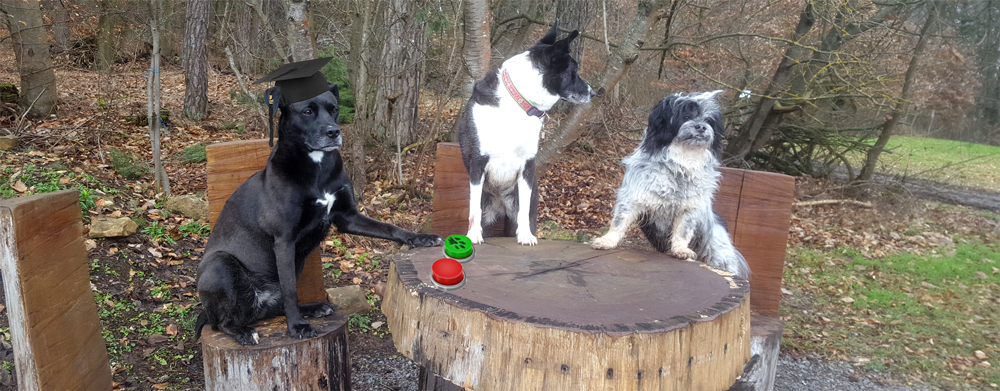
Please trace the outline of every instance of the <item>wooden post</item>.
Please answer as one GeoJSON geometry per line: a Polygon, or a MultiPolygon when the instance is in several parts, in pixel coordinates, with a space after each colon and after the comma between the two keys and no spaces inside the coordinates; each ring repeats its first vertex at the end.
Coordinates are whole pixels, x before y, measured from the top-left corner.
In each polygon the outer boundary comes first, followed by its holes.
{"type": "Polygon", "coordinates": [[[449,390],[454,386],[437,386],[445,381],[473,390],[517,390],[574,391],[583,390],[656,391],[727,390],[750,358],[749,284],[744,279],[711,269],[701,263],[678,260],[662,253],[622,249],[603,251],[575,241],[540,240],[537,246],[520,246],[514,238],[492,238],[477,246],[475,260],[465,264],[466,286],[454,291],[439,290],[430,285],[431,264],[441,256],[440,248],[421,248],[398,254],[391,266],[383,308],[397,350],[440,377],[433,386],[423,379],[422,389],[449,390]]]}
{"type": "MultiPolygon", "coordinates": [[[[262,321],[253,326],[261,337],[258,346],[240,346],[226,334],[204,327],[202,339],[207,390],[350,390],[350,364],[348,352],[346,318],[333,315],[326,317],[307,320],[317,332],[317,338],[294,339],[287,335],[286,319],[282,316],[262,321]]],[[[251,140],[214,144],[206,147],[208,180],[209,220],[213,226],[229,196],[248,178],[265,168],[271,151],[267,140],[251,140]]],[[[324,287],[319,248],[307,256],[303,271],[297,281],[297,291],[300,303],[327,301],[328,297],[324,287]]]]}
{"type": "Polygon", "coordinates": [[[93,293],[90,287],[89,266],[82,236],[82,220],[78,191],[69,190],[0,201],[0,232],[4,240],[0,247],[0,260],[19,390],[111,390],[112,376],[93,293]]]}

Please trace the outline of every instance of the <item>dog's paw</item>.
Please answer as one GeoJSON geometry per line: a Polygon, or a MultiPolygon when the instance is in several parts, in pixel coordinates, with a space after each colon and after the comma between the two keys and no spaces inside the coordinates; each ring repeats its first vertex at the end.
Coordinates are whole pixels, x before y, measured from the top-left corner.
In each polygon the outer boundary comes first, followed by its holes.
{"type": "Polygon", "coordinates": [[[521,233],[517,234],[517,242],[520,244],[530,246],[537,245],[538,241],[536,237],[529,232],[527,233],[521,233]]]}
{"type": "Polygon", "coordinates": [[[439,235],[433,234],[417,234],[405,242],[412,247],[425,247],[441,245],[443,243],[443,239],[439,235]]]}
{"type": "Polygon", "coordinates": [[[601,237],[596,239],[591,243],[591,247],[595,249],[604,250],[612,249],[617,247],[618,241],[608,235],[605,235],[601,237]]]}
{"type": "Polygon", "coordinates": [[[322,317],[334,314],[335,310],[331,303],[324,302],[320,302],[318,303],[311,303],[299,305],[299,309],[301,314],[305,317],[309,317],[314,318],[322,317]]]}
{"type": "Polygon", "coordinates": [[[235,341],[241,345],[257,345],[259,342],[259,336],[257,332],[251,328],[247,327],[242,330],[236,331],[231,334],[235,341]]]}
{"type": "Polygon", "coordinates": [[[481,229],[477,230],[470,230],[466,236],[469,238],[472,244],[481,244],[484,242],[481,229]]]}
{"type": "Polygon", "coordinates": [[[692,250],[686,247],[676,248],[671,249],[671,254],[680,259],[696,259],[696,253],[692,250]]]}
{"type": "Polygon", "coordinates": [[[309,323],[301,323],[297,324],[289,324],[288,327],[289,333],[292,337],[297,339],[312,338],[317,336],[317,333],[309,323]]]}

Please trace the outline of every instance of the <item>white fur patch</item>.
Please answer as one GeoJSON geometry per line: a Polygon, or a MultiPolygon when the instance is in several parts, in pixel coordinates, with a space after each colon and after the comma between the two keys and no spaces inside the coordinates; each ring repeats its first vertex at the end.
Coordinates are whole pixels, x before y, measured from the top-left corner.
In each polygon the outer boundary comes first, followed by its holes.
{"type": "Polygon", "coordinates": [[[322,160],[324,156],[324,152],[322,151],[313,151],[308,154],[311,160],[312,160],[316,163],[320,163],[322,160]]]}
{"type": "Polygon", "coordinates": [[[320,199],[319,197],[316,201],[316,204],[326,206],[327,214],[329,214],[332,207],[336,198],[335,194],[328,193],[324,193],[324,198],[320,199]]]}

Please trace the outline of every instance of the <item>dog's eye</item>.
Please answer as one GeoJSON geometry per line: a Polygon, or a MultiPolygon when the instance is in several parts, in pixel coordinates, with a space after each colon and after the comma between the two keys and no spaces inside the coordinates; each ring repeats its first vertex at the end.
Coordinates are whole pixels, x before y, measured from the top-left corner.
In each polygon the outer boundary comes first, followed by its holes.
{"type": "Polygon", "coordinates": [[[306,109],[301,112],[305,115],[312,115],[313,113],[312,109],[306,109]]]}

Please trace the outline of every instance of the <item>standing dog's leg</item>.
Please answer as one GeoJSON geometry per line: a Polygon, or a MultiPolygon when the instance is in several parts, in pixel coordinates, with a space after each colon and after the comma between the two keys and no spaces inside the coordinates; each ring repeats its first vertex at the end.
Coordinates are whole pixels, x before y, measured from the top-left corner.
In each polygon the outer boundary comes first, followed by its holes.
{"type": "Polygon", "coordinates": [[[673,230],[671,237],[671,253],[678,258],[683,259],[692,259],[696,258],[696,253],[691,249],[689,245],[694,235],[698,222],[695,218],[700,214],[695,210],[688,210],[678,214],[674,221],[673,230]]]}
{"type": "Polygon", "coordinates": [[[592,242],[592,247],[596,249],[614,249],[624,237],[628,229],[636,220],[639,214],[638,208],[634,207],[630,199],[626,198],[624,199],[619,199],[613,209],[613,216],[610,229],[604,236],[596,239],[592,242]]]}
{"type": "Polygon", "coordinates": [[[535,182],[535,160],[529,158],[517,178],[518,204],[518,209],[516,219],[517,226],[516,230],[517,242],[523,245],[536,245],[538,242],[531,229],[530,211],[532,204],[532,196],[533,188],[532,183],[535,182]]]}
{"type": "Polygon", "coordinates": [[[485,169],[488,162],[489,158],[485,156],[477,156],[468,160],[467,167],[470,178],[469,224],[469,229],[467,235],[473,244],[478,244],[483,243],[483,222],[482,197],[483,187],[485,180],[485,169]]]}

